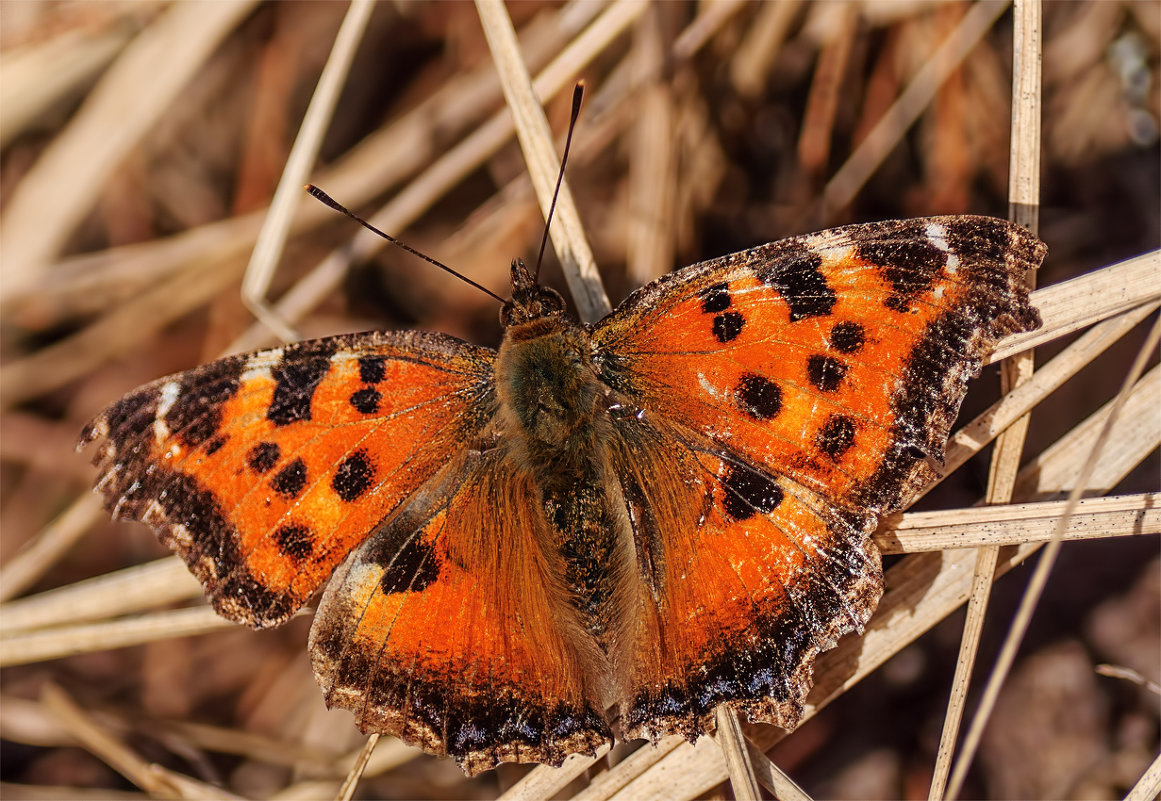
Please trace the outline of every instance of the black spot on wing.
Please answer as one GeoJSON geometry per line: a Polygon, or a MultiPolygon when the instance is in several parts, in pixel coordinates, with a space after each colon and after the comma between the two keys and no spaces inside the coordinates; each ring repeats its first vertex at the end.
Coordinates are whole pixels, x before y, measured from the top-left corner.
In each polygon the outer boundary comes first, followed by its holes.
{"type": "Polygon", "coordinates": [[[739,312],[727,311],[715,316],[713,320],[712,329],[715,338],[723,344],[730,342],[739,336],[744,326],[745,320],[739,312]]]}
{"type": "Polygon", "coordinates": [[[218,435],[209,441],[206,445],[204,451],[206,455],[212,455],[222,448],[226,443],[228,441],[229,437],[225,435],[218,435]]]}
{"type": "Polygon", "coordinates": [[[376,384],[384,380],[385,374],[385,357],[381,356],[365,356],[358,359],[361,382],[368,384],[376,384]]]}
{"type": "Polygon", "coordinates": [[[724,311],[732,304],[728,289],[728,283],[723,282],[703,289],[698,295],[701,300],[703,313],[714,314],[724,311]]]}
{"type": "Polygon", "coordinates": [[[276,492],[289,499],[296,498],[304,489],[307,479],[307,470],[304,461],[300,458],[296,458],[281,469],[271,480],[271,485],[276,492]]]}
{"type": "Polygon", "coordinates": [[[189,447],[196,447],[216,436],[221,425],[221,406],[238,391],[240,377],[246,361],[243,357],[223,359],[184,374],[179,383],[174,400],[164,418],[167,428],[179,441],[189,447]]]}
{"type": "Polygon", "coordinates": [[[822,257],[800,246],[797,250],[781,255],[765,266],[758,270],[758,278],[781,294],[790,311],[790,321],[794,322],[811,317],[828,316],[837,301],[835,293],[827,283],[820,270],[822,257]]]}
{"type": "Polygon", "coordinates": [[[854,443],[856,428],[855,422],[848,416],[833,413],[827,420],[817,434],[815,441],[816,445],[821,452],[834,462],[838,462],[854,443]]]}
{"type": "Polygon", "coordinates": [[[735,464],[729,466],[721,481],[724,490],[723,499],[723,508],[728,515],[736,520],[744,520],[760,513],[764,514],[772,511],[780,505],[784,496],[783,491],[773,479],[752,468],[735,464]]]}
{"type": "Polygon", "coordinates": [[[280,448],[276,442],[260,442],[252,447],[247,455],[247,464],[255,473],[264,474],[275,467],[280,457],[280,448]]]}
{"type": "Polygon", "coordinates": [[[778,385],[766,377],[751,373],[747,373],[742,376],[736,389],[736,396],[739,406],[747,415],[756,420],[769,420],[776,416],[782,408],[782,391],[778,385]]]}
{"type": "Polygon", "coordinates": [[[379,563],[385,570],[380,579],[380,588],[386,594],[391,594],[410,591],[419,592],[435,582],[439,574],[439,561],[434,549],[420,537],[419,532],[413,532],[403,540],[397,551],[385,561],[379,563]]]}
{"type": "Polygon", "coordinates": [[[842,321],[833,326],[830,333],[830,347],[843,354],[849,354],[857,352],[864,346],[866,337],[864,328],[861,324],[851,321],[842,321]]]}
{"type": "Polygon", "coordinates": [[[273,536],[281,553],[295,561],[302,561],[310,557],[313,551],[313,535],[307,526],[297,523],[290,523],[280,527],[274,532],[273,536]]]}
{"type": "Polygon", "coordinates": [[[271,404],[267,412],[267,418],[277,425],[282,426],[298,421],[311,419],[311,404],[317,387],[330,369],[330,358],[337,346],[329,340],[320,340],[287,347],[280,364],[272,369],[272,375],[276,383],[271,404]]]}
{"type": "Polygon", "coordinates": [[[838,389],[848,369],[846,364],[830,356],[816,354],[808,357],[807,368],[807,374],[810,381],[815,387],[824,392],[832,392],[838,389]]]}
{"type": "Polygon", "coordinates": [[[349,399],[352,407],[362,414],[370,415],[378,412],[379,410],[382,397],[380,392],[373,388],[368,387],[355,391],[349,399]]]}
{"type": "Polygon", "coordinates": [[[334,475],[331,485],[336,494],[344,501],[349,502],[356,500],[370,488],[374,474],[374,469],[366,450],[359,450],[352,453],[341,462],[334,475]]]}

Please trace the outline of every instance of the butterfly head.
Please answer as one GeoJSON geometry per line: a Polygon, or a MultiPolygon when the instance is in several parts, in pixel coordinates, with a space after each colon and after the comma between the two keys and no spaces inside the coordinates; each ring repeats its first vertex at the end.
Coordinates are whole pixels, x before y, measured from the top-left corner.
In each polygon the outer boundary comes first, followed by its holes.
{"type": "Polygon", "coordinates": [[[558,316],[564,312],[565,304],[561,295],[553,289],[539,285],[522,260],[518,258],[513,260],[511,267],[512,297],[501,309],[500,318],[503,327],[509,328],[543,318],[558,316]]]}

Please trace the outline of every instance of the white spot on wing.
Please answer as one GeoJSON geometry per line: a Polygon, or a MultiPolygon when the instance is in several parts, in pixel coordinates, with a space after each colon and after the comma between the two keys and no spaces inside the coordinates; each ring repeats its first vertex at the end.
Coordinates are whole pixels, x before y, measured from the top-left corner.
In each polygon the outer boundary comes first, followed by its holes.
{"type": "Polygon", "coordinates": [[[947,239],[947,232],[945,227],[939,223],[932,222],[927,225],[925,232],[929,241],[936,247],[945,252],[950,252],[950,248],[947,239]]]}
{"type": "Polygon", "coordinates": [[[928,239],[931,244],[943,252],[947,253],[946,270],[949,274],[955,274],[958,268],[959,262],[958,256],[953,252],[947,238],[947,229],[942,224],[932,222],[927,225],[925,232],[928,239]]]}
{"type": "Polygon", "coordinates": [[[247,363],[246,368],[243,372],[240,379],[242,382],[271,377],[271,365],[279,363],[282,358],[283,350],[279,348],[265,352],[259,356],[252,357],[247,363]]]}
{"type": "Polygon", "coordinates": [[[723,393],[711,383],[704,373],[699,371],[697,375],[699,384],[703,391],[711,397],[719,401],[724,400],[723,393]]]}
{"type": "Polygon", "coordinates": [[[174,380],[163,385],[160,390],[153,426],[154,436],[157,442],[163,442],[169,438],[170,432],[164,419],[177,399],[180,391],[180,384],[174,380]]]}

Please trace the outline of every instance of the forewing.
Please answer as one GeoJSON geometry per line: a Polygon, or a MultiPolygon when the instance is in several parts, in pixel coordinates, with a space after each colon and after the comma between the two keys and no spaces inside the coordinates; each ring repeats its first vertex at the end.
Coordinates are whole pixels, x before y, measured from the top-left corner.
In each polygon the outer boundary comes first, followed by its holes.
{"type": "Polygon", "coordinates": [[[469,776],[503,762],[540,762],[558,766],[572,752],[588,752],[612,740],[598,696],[598,655],[560,584],[565,565],[550,543],[533,479],[495,449],[484,455],[474,454],[448,469],[371,538],[331,580],[310,633],[314,670],[330,704],[352,709],[363,731],[391,734],[432,754],[453,756],[469,776]]]}
{"type": "Polygon", "coordinates": [[[931,478],[930,462],[938,462],[970,377],[978,373],[982,357],[1006,334],[1038,328],[1040,316],[1029,304],[1025,275],[1042,261],[1046,248],[1024,229],[1001,220],[979,217],[937,217],[845,227],[782,241],[686,268],[639,290],[596,327],[593,335],[602,378],[634,407],[691,428],[774,475],[785,476],[836,503],[877,512],[895,510],[913,490],[931,478]]]}
{"type": "Polygon", "coordinates": [[[493,414],[492,353],[443,335],[408,332],[340,336],[232,357],[142,386],[105,410],[83,432],[81,444],[103,439],[93,461],[101,468],[97,486],[115,517],[148,523],[187,564],[202,584],[218,612],[237,622],[259,627],[281,624],[310,598],[338,565],[391,512],[476,436],[493,414]]]}

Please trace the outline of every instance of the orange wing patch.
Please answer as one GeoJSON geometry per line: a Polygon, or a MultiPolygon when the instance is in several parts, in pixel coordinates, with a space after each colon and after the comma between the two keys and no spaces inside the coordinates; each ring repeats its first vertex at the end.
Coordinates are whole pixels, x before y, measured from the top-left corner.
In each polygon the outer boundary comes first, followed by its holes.
{"type": "Polygon", "coordinates": [[[82,443],[105,437],[95,459],[102,473],[98,485],[115,516],[155,525],[163,541],[180,554],[204,585],[217,610],[230,619],[257,627],[277,625],[294,613],[383,518],[476,436],[491,414],[491,352],[433,334],[370,334],[326,339],[228,359],[142,387],[105,411],[84,431],[82,443]]]}
{"type": "Polygon", "coordinates": [[[774,476],[722,450],[681,439],[680,433],[618,426],[619,451],[612,460],[630,509],[628,516],[637,546],[658,538],[664,543],[654,578],[660,590],[645,609],[635,642],[627,649],[627,661],[632,665],[621,707],[622,725],[628,737],[658,738],[676,731],[691,739],[714,728],[714,708],[723,703],[748,714],[750,720],[794,727],[802,714],[802,700],[809,689],[814,658],[849,630],[862,629],[882,594],[880,556],[870,539],[874,521],[872,515],[841,511],[819,495],[786,478],[774,476]]]}
{"type": "Polygon", "coordinates": [[[588,640],[559,580],[564,569],[558,554],[544,548],[546,528],[531,475],[513,472],[513,462],[494,455],[451,466],[413,504],[408,505],[362,546],[350,563],[334,576],[323,599],[311,633],[311,650],[316,674],[330,704],[352,709],[363,731],[389,732],[433,754],[453,756],[469,775],[507,761],[559,763],[572,752],[591,752],[612,739],[598,696],[600,655],[588,640]]]}
{"type": "Polygon", "coordinates": [[[969,378],[978,373],[981,355],[1006,334],[1039,326],[1039,315],[1028,305],[1023,275],[1043,258],[1043,246],[1022,228],[987,218],[951,217],[849,227],[783,241],[688,268],[635,294],[593,332],[604,361],[604,378],[636,405],[691,426],[757,464],[807,486],[836,502],[882,512],[895,509],[911,490],[931,478],[926,459],[939,459],[969,378]]]}

